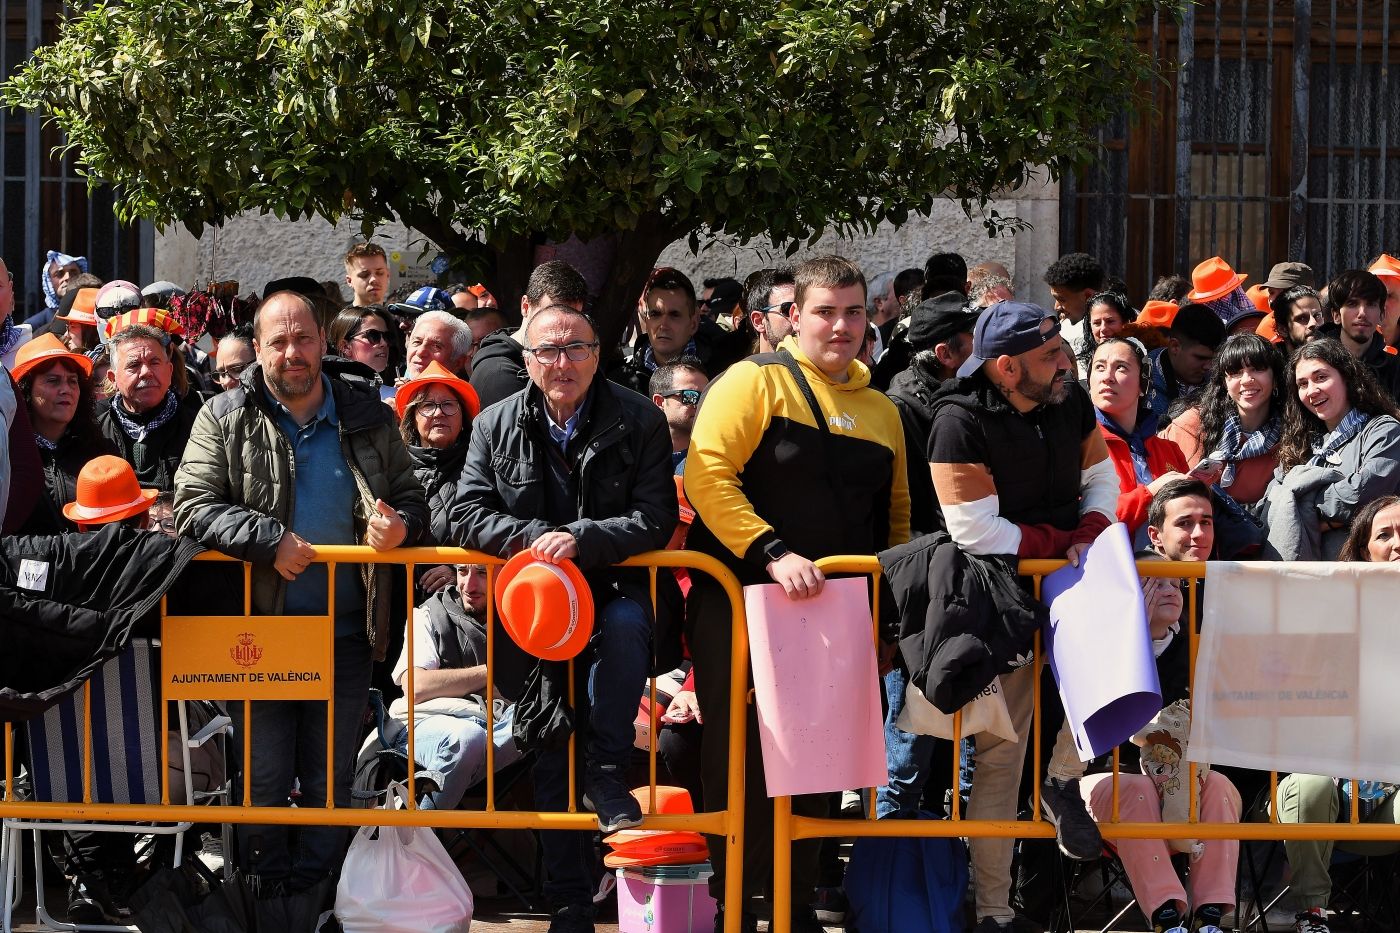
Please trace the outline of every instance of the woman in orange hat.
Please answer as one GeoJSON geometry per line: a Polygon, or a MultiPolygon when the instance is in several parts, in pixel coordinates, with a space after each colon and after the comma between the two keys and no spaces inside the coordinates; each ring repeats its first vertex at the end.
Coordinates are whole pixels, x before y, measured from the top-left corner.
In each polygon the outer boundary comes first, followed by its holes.
{"type": "Polygon", "coordinates": [[[29,534],[53,534],[73,530],[75,526],[63,517],[62,508],[76,499],[79,473],[86,464],[97,456],[117,453],[115,446],[101,432],[96,422],[91,378],[92,362],[85,356],[71,352],[53,333],[46,333],[20,347],[13,373],[26,406],[42,459],[47,497],[38,504],[23,531],[29,534]]]}
{"type": "MultiPolygon", "coordinates": [[[[433,361],[423,371],[421,375],[400,387],[394,397],[395,408],[400,418],[400,434],[415,464],[415,474],[427,494],[431,520],[430,531],[432,543],[452,544],[445,521],[456,496],[457,484],[466,456],[473,421],[481,408],[473,386],[433,361]]],[[[455,580],[455,569],[448,564],[421,571],[419,586],[426,592],[434,592],[455,580]]]]}

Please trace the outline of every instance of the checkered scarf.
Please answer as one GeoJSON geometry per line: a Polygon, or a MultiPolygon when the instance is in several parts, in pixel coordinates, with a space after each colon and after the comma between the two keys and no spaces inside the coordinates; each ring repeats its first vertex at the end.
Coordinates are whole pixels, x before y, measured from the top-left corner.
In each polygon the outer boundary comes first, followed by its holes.
{"type": "Polygon", "coordinates": [[[1274,413],[1259,430],[1246,433],[1242,431],[1239,414],[1232,414],[1227,419],[1222,429],[1220,440],[1207,459],[1224,463],[1224,468],[1219,483],[1220,487],[1228,487],[1233,484],[1237,464],[1242,461],[1265,454],[1277,447],[1281,434],[1281,418],[1274,413]]]}
{"type": "Polygon", "coordinates": [[[128,415],[123,409],[123,404],[120,399],[112,399],[111,410],[125,434],[137,443],[144,442],[147,435],[168,423],[175,415],[178,409],[178,398],[173,390],[169,390],[161,409],[145,424],[139,423],[128,415]]]}

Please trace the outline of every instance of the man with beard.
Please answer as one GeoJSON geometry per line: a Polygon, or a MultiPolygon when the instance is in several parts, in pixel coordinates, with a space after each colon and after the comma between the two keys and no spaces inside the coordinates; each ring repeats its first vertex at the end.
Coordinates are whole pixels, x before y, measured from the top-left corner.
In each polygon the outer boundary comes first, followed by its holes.
{"type": "Polygon", "coordinates": [[[789,314],[794,300],[795,288],[794,269],[785,265],[775,268],[762,269],[750,274],[745,283],[745,306],[754,330],[757,334],[756,353],[773,353],[784,339],[793,332],[789,314]]]}
{"type": "Polygon", "coordinates": [[[702,395],[710,381],[699,359],[691,356],[683,356],[674,362],[659,367],[652,375],[648,386],[653,403],[665,413],[672,445],[672,461],[677,473],[683,473],[685,459],[702,395]]]}
{"type": "MultiPolygon", "coordinates": [[[[958,369],[958,380],[934,398],[929,454],[933,484],[951,538],[969,554],[1077,560],[1087,545],[1115,520],[1117,478],[1087,393],[1069,378],[1069,359],[1054,315],[1035,304],[1001,301],[981,314],[974,330],[972,355],[958,369]]],[[[967,819],[1014,820],[1035,688],[1034,667],[1027,656],[1019,668],[1001,677],[1006,703],[1021,742],[1010,742],[987,733],[976,736],[977,755],[967,819]]],[[[1042,807],[1054,824],[1061,849],[1074,858],[1087,859],[1099,856],[1102,840],[1079,795],[1078,779],[1084,771],[1067,729],[1060,731],[1041,791],[1042,807]]],[[[1012,839],[972,839],[978,933],[1006,930],[1015,915],[1009,904],[1012,839]]]]}
{"type": "MultiPolygon", "coordinates": [[[[266,298],[253,319],[255,362],[237,387],[215,397],[197,417],[175,482],[175,513],[179,533],[252,565],[253,613],[260,615],[324,615],[327,611],[327,567],[314,563],[317,545],[366,544],[381,551],[417,542],[427,522],[427,506],[391,409],[380,401],[376,387],[366,378],[322,372],[322,355],[327,342],[309,298],[286,290],[266,298]]],[[[304,806],[349,806],[352,769],[367,700],[372,661],[384,659],[388,642],[390,565],[340,565],[335,576],[334,706],[334,787],[327,787],[327,716],[324,702],[254,701],[250,723],[243,721],[243,704],[230,707],[238,731],[251,728],[258,750],[244,770],[254,806],[286,806],[294,779],[299,779],[304,806]]],[[[238,827],[241,866],[263,898],[306,898],[314,918],[330,893],[347,838],[345,828],[246,825],[238,827]]]]}

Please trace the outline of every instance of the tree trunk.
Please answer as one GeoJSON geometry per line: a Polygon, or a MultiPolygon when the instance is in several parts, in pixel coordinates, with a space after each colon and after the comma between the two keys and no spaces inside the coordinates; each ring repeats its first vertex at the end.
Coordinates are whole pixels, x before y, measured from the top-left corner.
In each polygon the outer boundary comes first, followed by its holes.
{"type": "Polygon", "coordinates": [[[607,361],[613,356],[629,317],[635,313],[636,304],[661,252],[685,231],[658,212],[650,212],[640,217],[634,229],[620,232],[614,261],[606,283],[594,302],[594,314],[599,328],[603,359],[607,361]]]}

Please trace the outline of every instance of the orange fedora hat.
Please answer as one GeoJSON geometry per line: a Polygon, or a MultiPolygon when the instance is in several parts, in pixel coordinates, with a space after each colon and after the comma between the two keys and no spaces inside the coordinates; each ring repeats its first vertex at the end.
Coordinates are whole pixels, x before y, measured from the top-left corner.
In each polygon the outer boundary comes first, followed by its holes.
{"type": "MultiPolygon", "coordinates": [[[[633,829],[619,831],[606,837],[603,841],[615,850],[604,857],[605,866],[612,868],[639,865],[656,865],[700,862],[708,858],[708,850],[702,835],[691,831],[664,831],[633,829]]],[[[687,789],[658,784],[653,808],[650,787],[634,788],[631,793],[645,813],[653,810],[658,814],[694,814],[693,802],[687,789]]]]}
{"type": "Polygon", "coordinates": [[[573,561],[567,560],[552,564],[536,559],[526,549],[512,557],[502,568],[496,579],[496,603],[505,629],[515,643],[527,653],[545,660],[560,661],[575,657],[585,646],[594,628],[594,603],[588,583],[573,561]]]}
{"type": "Polygon", "coordinates": [[[462,400],[471,418],[475,420],[480,410],[479,396],[471,385],[449,371],[437,361],[431,361],[418,377],[409,381],[397,389],[395,396],[395,410],[401,420],[407,408],[416,393],[421,389],[433,383],[440,383],[455,392],[462,400]]]}
{"type": "Polygon", "coordinates": [[[55,319],[84,325],[95,326],[99,323],[96,314],[96,297],[99,290],[95,288],[84,288],[79,290],[69,311],[68,315],[54,314],[55,319]]]}
{"type": "Polygon", "coordinates": [[[1383,254],[1367,270],[1379,277],[1389,277],[1400,278],[1400,260],[1388,254],[1383,254]]]}
{"type": "Polygon", "coordinates": [[[104,455],[93,459],[82,467],[77,482],[77,500],[64,505],[62,511],[66,518],[82,526],[115,522],[147,511],[158,494],[156,490],[140,488],[132,467],[118,456],[104,455]]]}
{"type": "Polygon", "coordinates": [[[1166,328],[1170,327],[1179,309],[1178,305],[1172,302],[1160,300],[1148,300],[1133,322],[1139,325],[1166,328]]]}
{"type": "Polygon", "coordinates": [[[1272,313],[1268,292],[1264,285],[1255,285],[1247,290],[1246,294],[1250,301],[1257,310],[1267,315],[1272,313]]]}
{"type": "Polygon", "coordinates": [[[54,360],[64,360],[79,368],[85,376],[91,377],[93,361],[85,355],[72,352],[57,336],[51,333],[45,333],[25,343],[17,352],[15,365],[11,374],[17,382],[35,368],[54,360]]]}
{"type": "Polygon", "coordinates": [[[1221,298],[1241,285],[1248,276],[1236,273],[1230,265],[1222,258],[1217,256],[1204,261],[1195,267],[1192,273],[1193,289],[1187,297],[1190,302],[1205,302],[1221,298]]]}

